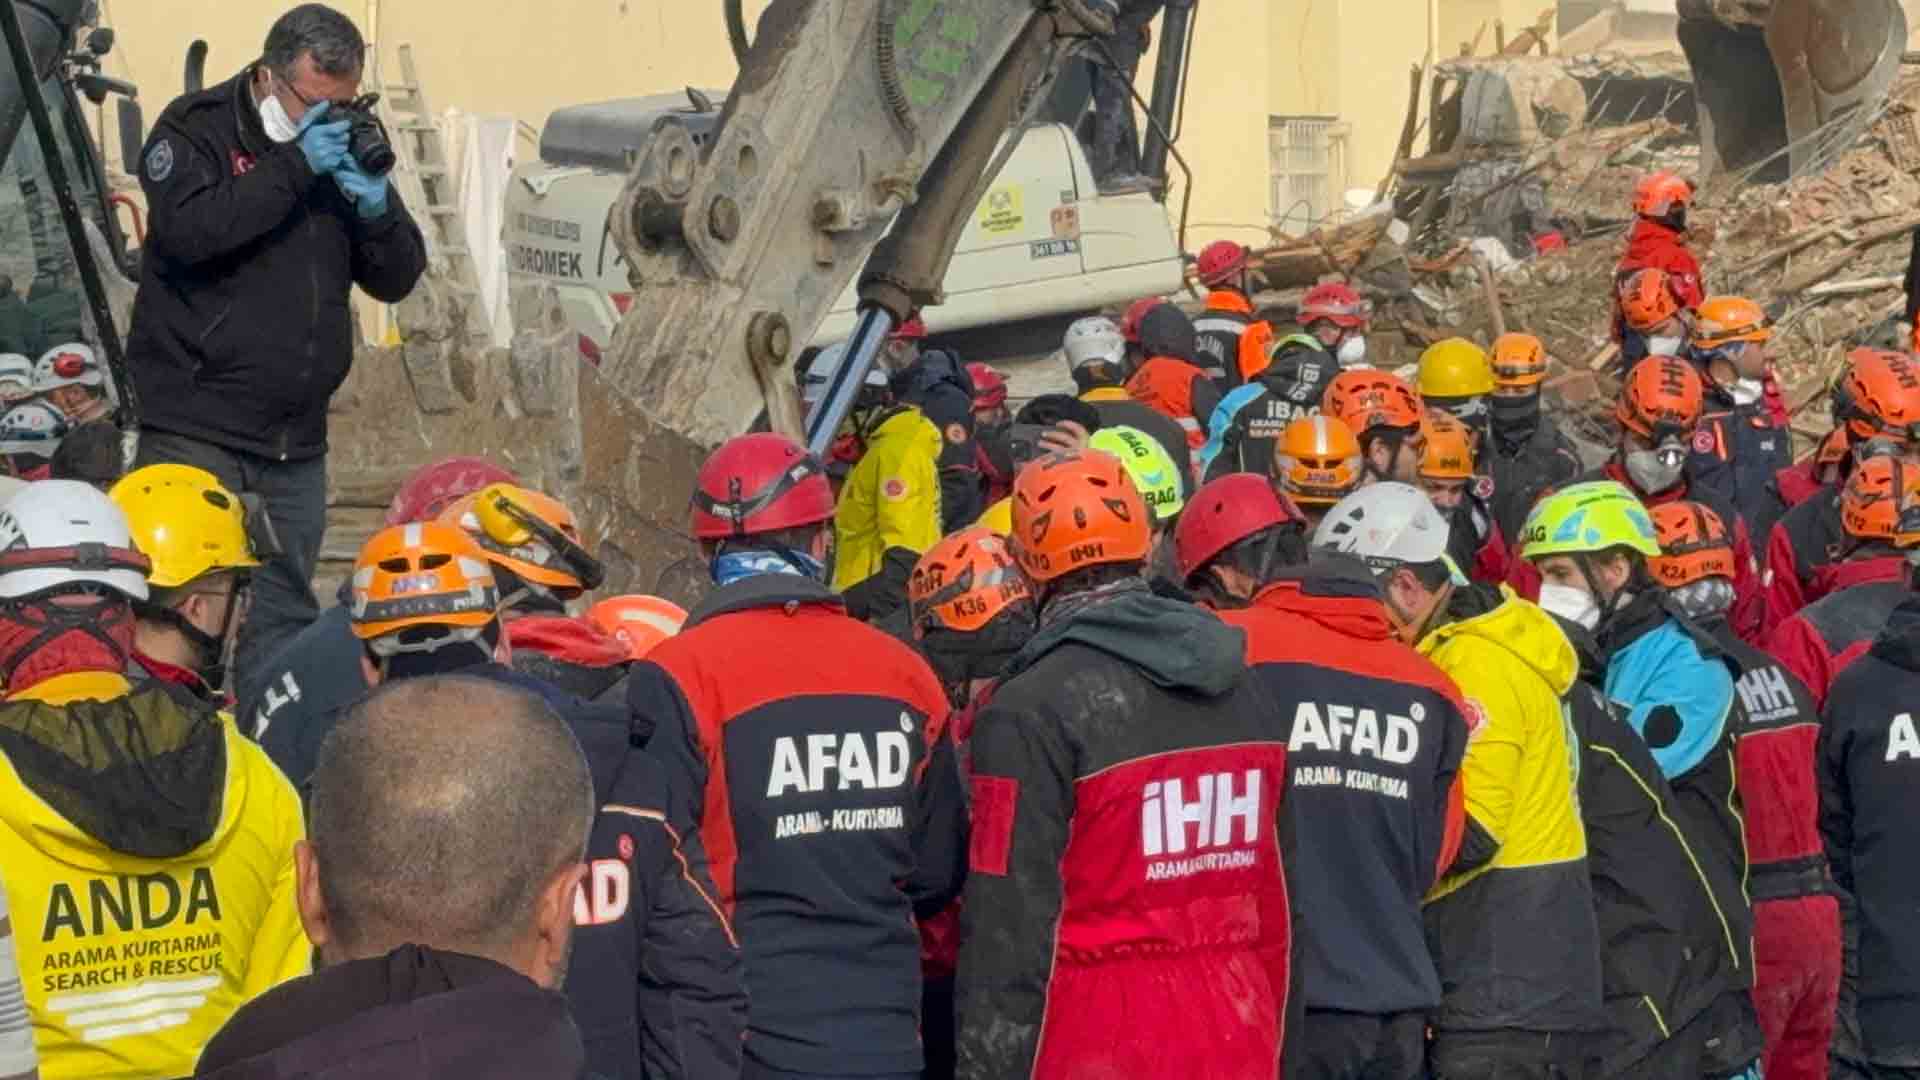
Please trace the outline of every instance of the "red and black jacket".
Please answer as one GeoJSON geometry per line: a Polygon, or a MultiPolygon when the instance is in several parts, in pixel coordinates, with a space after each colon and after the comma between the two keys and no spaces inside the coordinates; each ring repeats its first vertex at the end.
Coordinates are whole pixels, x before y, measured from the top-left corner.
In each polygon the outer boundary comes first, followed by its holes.
{"type": "Polygon", "coordinates": [[[1895,608],[1914,595],[1904,580],[1875,581],[1838,590],[1808,605],[1790,617],[1773,624],[1764,648],[1806,686],[1816,710],[1825,708],[1828,691],[1836,677],[1867,651],[1895,608]]]}
{"type": "Polygon", "coordinates": [[[807,577],[763,574],[720,588],[630,674],[629,697],[635,730],[667,768],[676,804],[673,819],[701,827],[720,904],[741,940],[751,1005],[745,1054],[772,1069],[813,1073],[913,1072],[923,1067],[919,1033],[920,973],[915,908],[931,913],[952,898],[964,870],[965,803],[947,724],[948,704],[936,676],[909,647],[849,617],[834,594],[807,577]]]}
{"type": "Polygon", "coordinates": [[[624,696],[612,693],[626,674],[632,656],[624,645],[588,621],[562,615],[532,614],[508,619],[505,626],[514,668],[589,701],[624,702],[624,696]]]}
{"type": "Polygon", "coordinates": [[[1905,558],[1892,550],[1862,550],[1858,541],[1842,528],[1839,488],[1831,487],[1787,511],[1774,526],[1767,542],[1764,600],[1766,623],[1771,627],[1825,596],[1851,586],[1872,582],[1904,579],[1905,558]]]}
{"type": "Polygon", "coordinates": [[[1818,826],[1819,798],[1815,762],[1820,731],[1818,708],[1805,686],[1779,661],[1739,639],[1721,620],[1705,626],[1721,649],[1737,681],[1730,724],[1734,738],[1737,786],[1744,811],[1743,824],[1749,869],[1748,892],[1753,902],[1826,894],[1827,866],[1818,826]]]}
{"type": "Polygon", "coordinates": [[[1834,681],[1823,717],[1821,826],[1836,883],[1852,897],[1850,939],[1857,933],[1857,975],[1849,957],[1849,977],[1856,997],[1859,1028],[1869,1060],[1883,1064],[1920,1065],[1920,1028],[1913,1019],[1920,1010],[1920,919],[1915,919],[1915,898],[1920,892],[1920,814],[1915,813],[1915,790],[1920,787],[1920,728],[1915,725],[1916,701],[1920,699],[1920,600],[1911,600],[1894,611],[1881,634],[1863,656],[1834,681]]]}
{"type": "Polygon", "coordinates": [[[1247,660],[1293,726],[1288,754],[1291,783],[1285,809],[1295,842],[1287,857],[1295,905],[1303,912],[1297,954],[1304,1008],[1371,1014],[1434,1010],[1441,1002],[1441,983],[1427,944],[1421,904],[1428,891],[1455,861],[1466,826],[1458,772],[1468,736],[1465,706],[1451,678],[1396,637],[1372,579],[1311,572],[1306,577],[1270,584],[1244,609],[1221,611],[1221,619],[1247,632],[1247,660]]]}
{"type": "Polygon", "coordinates": [[[972,742],[973,829],[957,992],[958,1076],[970,1080],[1171,1074],[1212,1077],[1277,1076],[1298,998],[1291,992],[1293,917],[1284,870],[1289,717],[1246,670],[1244,635],[1194,606],[1150,594],[1143,584],[1041,627],[976,721],[972,742]]]}

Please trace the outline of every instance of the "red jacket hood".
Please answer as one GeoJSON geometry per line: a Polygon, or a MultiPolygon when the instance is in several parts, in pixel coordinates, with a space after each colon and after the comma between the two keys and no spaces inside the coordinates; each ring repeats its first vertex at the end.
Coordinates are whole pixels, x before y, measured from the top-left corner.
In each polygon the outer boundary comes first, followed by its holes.
{"type": "Polygon", "coordinates": [[[625,663],[631,658],[626,648],[616,639],[583,620],[557,616],[533,615],[514,619],[506,624],[507,636],[512,649],[538,653],[565,662],[585,667],[609,667],[625,663]]]}
{"type": "Polygon", "coordinates": [[[1626,261],[1633,262],[1669,251],[1674,248],[1687,248],[1684,233],[1663,223],[1643,218],[1636,222],[1629,233],[1626,256],[1626,261]]]}

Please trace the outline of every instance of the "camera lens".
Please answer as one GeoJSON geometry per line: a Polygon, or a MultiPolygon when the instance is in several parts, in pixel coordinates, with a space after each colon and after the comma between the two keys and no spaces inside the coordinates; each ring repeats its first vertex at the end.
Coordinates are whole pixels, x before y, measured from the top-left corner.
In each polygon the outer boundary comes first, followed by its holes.
{"type": "Polygon", "coordinates": [[[396,156],[378,123],[369,118],[360,118],[355,121],[350,138],[350,152],[363,170],[373,176],[383,176],[394,167],[396,156]]]}

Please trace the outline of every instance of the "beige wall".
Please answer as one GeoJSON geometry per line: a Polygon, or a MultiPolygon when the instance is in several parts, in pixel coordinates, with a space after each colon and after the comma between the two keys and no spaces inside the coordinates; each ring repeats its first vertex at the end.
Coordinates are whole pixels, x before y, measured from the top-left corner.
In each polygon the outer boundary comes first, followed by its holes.
{"type": "MultiPolygon", "coordinates": [[[[1257,245],[1266,240],[1269,217],[1268,122],[1271,115],[1334,115],[1348,123],[1344,175],[1334,176],[1334,190],[1375,187],[1390,165],[1405,107],[1408,68],[1427,51],[1427,0],[1206,0],[1198,8],[1181,150],[1195,170],[1189,249],[1222,236],[1257,245]]],[[[678,89],[685,85],[725,88],[735,73],[718,4],[680,0],[519,0],[479,5],[468,0],[337,0],[375,39],[392,78],[396,45],[411,43],[434,107],[513,115],[536,128],[556,106],[678,89]]],[[[184,49],[196,33],[211,44],[208,79],[224,80],[256,56],[268,27],[291,0],[220,0],[218,18],[209,17],[207,0],[128,0],[108,7],[119,42],[108,69],[140,83],[150,120],[179,92],[184,49]]],[[[1451,56],[1483,20],[1500,16],[1516,32],[1551,0],[1440,0],[1439,52],[1451,56]]],[[[747,0],[749,19],[756,19],[767,0],[747,0]]],[[[1143,84],[1151,81],[1151,56],[1143,64],[1143,84]]]]}

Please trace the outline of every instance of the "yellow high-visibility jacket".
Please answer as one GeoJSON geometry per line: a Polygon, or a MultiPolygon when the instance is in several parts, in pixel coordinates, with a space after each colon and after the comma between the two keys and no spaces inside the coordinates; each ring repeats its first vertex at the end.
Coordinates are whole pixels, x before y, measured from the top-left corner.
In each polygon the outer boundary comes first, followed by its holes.
{"type": "Polygon", "coordinates": [[[309,969],[312,955],[295,904],[294,845],[305,835],[300,797],[285,776],[223,713],[210,717],[153,684],[135,690],[120,675],[92,672],[56,676],[0,704],[0,863],[44,1080],[154,1080],[191,1075],[202,1048],[243,1002],[309,969]]]}
{"type": "Polygon", "coordinates": [[[837,593],[860,583],[880,570],[887,548],[900,547],[922,554],[942,537],[939,460],[944,443],[941,431],[916,408],[902,406],[881,421],[867,437],[865,451],[852,468],[840,494],[834,521],[836,548],[832,587],[837,593]]]}

